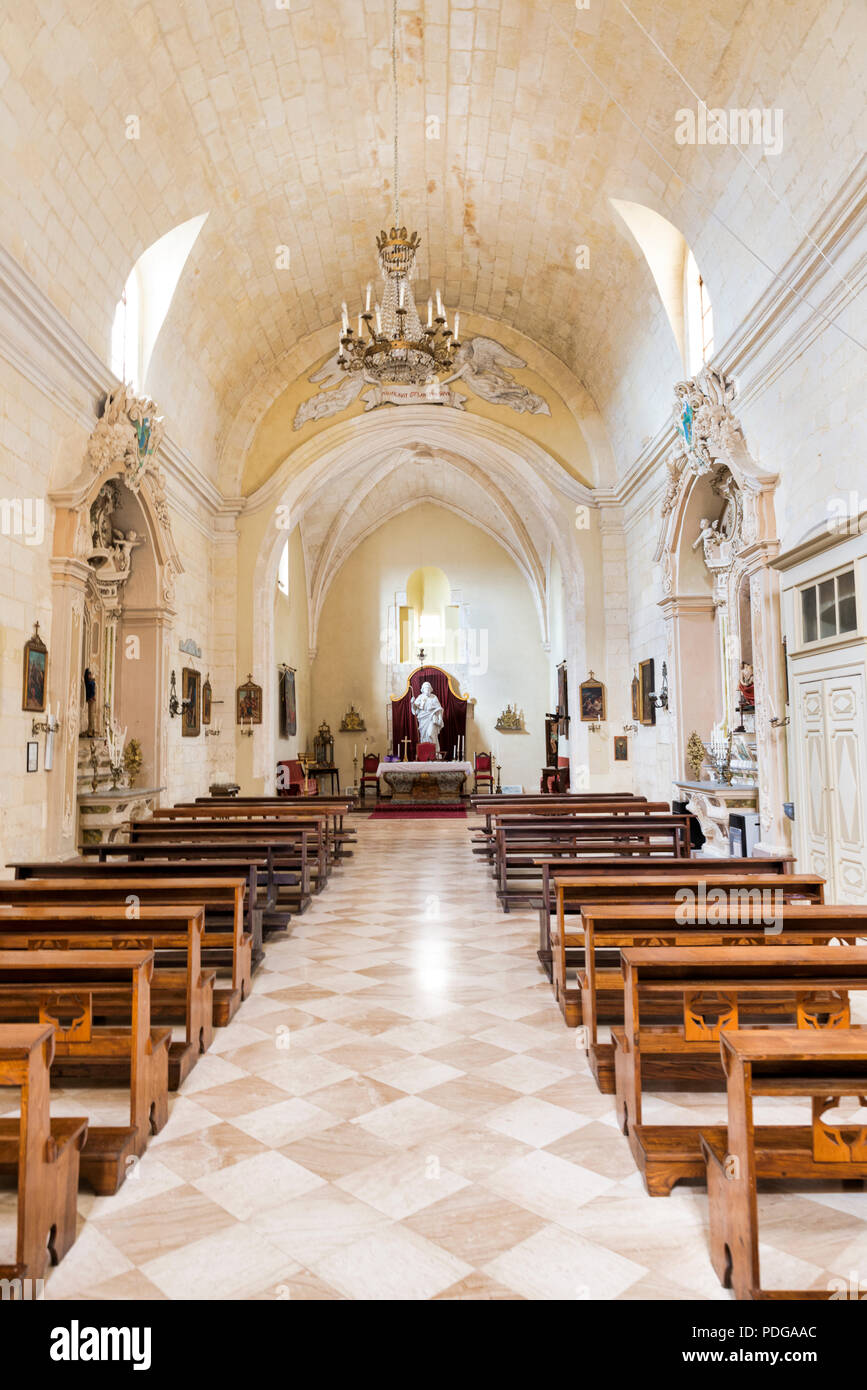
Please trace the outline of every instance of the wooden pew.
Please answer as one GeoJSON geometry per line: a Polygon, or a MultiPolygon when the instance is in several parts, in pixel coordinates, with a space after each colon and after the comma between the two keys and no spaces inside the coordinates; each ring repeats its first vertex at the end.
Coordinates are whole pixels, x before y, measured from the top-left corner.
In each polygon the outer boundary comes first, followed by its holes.
{"type": "Polygon", "coordinates": [[[87,1080],[128,1078],[130,1093],[130,1126],[89,1126],[80,1159],[80,1174],[101,1196],[117,1192],[128,1170],[130,1160],[143,1154],[150,1134],[160,1132],[168,1117],[168,1047],[171,1029],[151,1027],[149,986],[154,964],[153,951],[22,950],[0,951],[0,1021],[53,1023],[55,1054],[51,1078],[66,1074],[87,1080]],[[123,989],[129,993],[130,1024],[97,1025],[103,995],[110,1006],[123,989]]]}
{"type": "MultiPolygon", "coordinates": [[[[675,907],[686,889],[696,894],[738,891],[738,901],[743,894],[781,893],[783,902],[824,902],[824,878],[780,872],[779,866],[786,862],[748,858],[704,860],[651,859],[616,864],[618,872],[566,875],[556,872],[553,881],[557,924],[548,940],[552,943],[549,949],[550,976],[568,1027],[581,1023],[581,990],[568,988],[567,967],[584,962],[581,911],[586,906],[668,903],[675,907]],[[765,870],[767,865],[777,863],[778,872],[765,870]],[[634,869],[637,862],[647,867],[639,873],[634,869]]],[[[557,861],[547,861],[555,871],[557,861]]],[[[612,1021],[610,1016],[602,1014],[603,1021],[612,1021]]],[[[613,1018],[620,1021],[619,1007],[613,1018]]]]}
{"type": "MultiPolygon", "coordinates": [[[[154,951],[155,967],[151,983],[151,1019],[153,1023],[185,1021],[185,1038],[172,1038],[169,1044],[169,1090],[176,1090],[212,1042],[215,971],[201,969],[204,908],[145,905],[130,919],[128,907],[84,904],[56,906],[0,904],[0,949],[50,949],[54,950],[133,949],[154,951]],[[183,952],[183,966],[176,964],[178,954],[183,952]]],[[[109,1009],[103,996],[105,1015],[123,1017],[125,1000],[109,1009]]]]}
{"type": "Polygon", "coordinates": [[[867,1181],[867,1127],[835,1124],[827,1113],[840,1098],[867,1096],[867,1028],[845,1030],[750,1030],[722,1032],[720,1043],[723,1069],[727,1080],[728,1125],[725,1129],[704,1129],[701,1143],[706,1161],[710,1219],[710,1253],[713,1266],[724,1286],[733,1288],[737,1300],[829,1300],[837,1290],[764,1290],[761,1283],[757,1190],[758,1182],[781,1177],[801,1188],[829,1181],[848,1184],[867,1181]],[[771,1096],[802,1097],[812,1105],[812,1124],[800,1126],[754,1124],[754,1099],[771,1096]]]}
{"type": "Polygon", "coordinates": [[[494,821],[495,846],[494,875],[497,881],[497,897],[505,911],[509,911],[513,903],[539,909],[541,896],[541,876],[536,861],[542,858],[597,856],[644,857],[660,855],[688,859],[690,855],[688,820],[685,816],[659,814],[640,816],[627,815],[582,817],[579,825],[568,818],[513,824],[494,821]]]}
{"type": "Polygon", "coordinates": [[[617,1116],[650,1195],[667,1195],[678,1181],[704,1182],[707,1168],[701,1151],[701,1125],[645,1125],[642,1121],[642,1090],[723,1090],[725,1081],[720,1054],[721,1031],[754,1025],[814,1028],[827,1033],[850,1026],[849,991],[867,989],[867,948],[833,946],[703,947],[624,949],[621,954],[625,986],[623,1027],[613,1028],[617,1116]],[[647,1023],[647,1006],[657,1000],[672,1006],[677,1019],[665,1024],[647,1023]]]}
{"type": "MultiPolygon", "coordinates": [[[[564,914],[579,913],[584,882],[588,877],[602,883],[609,877],[618,879],[618,887],[625,887],[633,879],[674,877],[679,884],[690,884],[705,879],[717,880],[740,874],[792,874],[795,863],[793,854],[775,857],[739,857],[695,859],[686,864],[682,858],[660,856],[630,857],[627,865],[617,858],[584,856],[580,859],[540,858],[535,861],[542,874],[542,892],[540,909],[540,939],[538,957],[549,979],[553,978],[551,948],[551,919],[557,917],[558,897],[554,887],[555,876],[566,885],[568,880],[577,882],[582,886],[562,892],[564,914]]],[[[618,889],[612,889],[612,895],[594,894],[594,901],[619,901],[618,889]]],[[[821,882],[825,880],[806,879],[801,882],[821,882]]]]}
{"type": "Polygon", "coordinates": [[[90,906],[128,905],[130,897],[139,900],[134,906],[166,906],[178,911],[186,907],[195,912],[203,907],[205,928],[202,940],[202,959],[205,967],[216,966],[219,976],[213,992],[213,1021],[216,1026],[225,1026],[251,991],[252,967],[252,941],[244,926],[244,906],[245,880],[232,878],[197,878],[192,875],[182,880],[162,880],[157,873],[148,877],[144,869],[138,876],[114,878],[109,872],[95,873],[89,877],[30,879],[0,883],[0,904],[59,907],[77,903],[90,906]],[[229,976],[230,982],[220,984],[220,975],[229,976]]]}
{"type": "Polygon", "coordinates": [[[236,809],[234,819],[257,818],[269,818],[288,819],[311,816],[324,816],[330,821],[336,859],[351,857],[353,852],[346,847],[356,842],[357,836],[355,830],[345,828],[344,817],[355,808],[354,799],[345,797],[316,797],[309,800],[275,796],[222,799],[212,798],[198,798],[193,802],[178,802],[170,809],[186,813],[192,811],[205,818],[232,817],[232,808],[236,809]]]}
{"type": "Polygon", "coordinates": [[[50,1069],[54,1054],[54,1029],[48,1024],[0,1024],[0,1088],[20,1088],[20,1115],[0,1119],[0,1172],[14,1176],[17,1184],[17,1228],[15,1264],[0,1264],[0,1280],[17,1282],[12,1294],[34,1296],[33,1289],[24,1290],[21,1281],[42,1280],[49,1264],[56,1265],[70,1249],[76,1237],[80,1153],[87,1137],[87,1118],[51,1118],[49,1106],[50,1069]]]}
{"type": "Polygon", "coordinates": [[[825,945],[836,939],[854,942],[867,935],[867,908],[818,904],[775,904],[775,922],[767,923],[764,909],[742,904],[715,911],[713,921],[684,921],[683,905],[661,904],[587,906],[582,912],[585,958],[577,977],[581,993],[582,1025],[589,1063],[601,1092],[614,1092],[614,1044],[598,1040],[599,996],[609,993],[608,1016],[623,1008],[623,976],[619,967],[613,970],[600,967],[598,956],[602,949],[627,947],[753,945],[769,949],[789,945],[825,945]]]}
{"type": "MultiPolygon", "coordinates": [[[[271,862],[268,856],[255,856],[240,852],[231,859],[222,858],[224,852],[220,847],[218,854],[201,856],[198,848],[188,847],[190,853],[164,859],[150,847],[141,847],[136,850],[134,859],[123,858],[119,849],[117,856],[91,854],[69,860],[14,862],[7,866],[15,871],[15,880],[89,878],[105,873],[114,879],[137,878],[153,874],[162,882],[212,878],[221,879],[246,878],[245,911],[245,929],[252,938],[252,968],[254,973],[264,957],[263,936],[265,919],[273,917],[269,886],[271,862]]],[[[111,845],[90,847],[95,850],[117,848],[111,845]]],[[[275,924],[268,929],[278,929],[275,924]]]]}
{"type": "MultiPolygon", "coordinates": [[[[173,823],[169,822],[135,822],[130,827],[128,844],[198,844],[206,842],[227,848],[231,857],[239,844],[269,848],[286,863],[287,867],[300,866],[308,887],[315,867],[315,891],[320,892],[325,886],[329,872],[329,846],[327,822],[323,817],[310,817],[290,823],[264,820],[248,820],[243,823],[217,820],[173,823]]],[[[100,851],[110,847],[97,846],[100,851]]]]}
{"type": "Polygon", "coordinates": [[[527,820],[533,817],[547,818],[593,814],[623,814],[670,813],[671,809],[667,802],[647,802],[646,798],[635,800],[630,798],[588,799],[570,796],[561,798],[549,797],[507,800],[495,798],[494,802],[476,808],[478,814],[484,815],[486,821],[482,830],[471,829],[471,841],[474,853],[491,855],[494,824],[501,819],[518,817],[527,820]]]}

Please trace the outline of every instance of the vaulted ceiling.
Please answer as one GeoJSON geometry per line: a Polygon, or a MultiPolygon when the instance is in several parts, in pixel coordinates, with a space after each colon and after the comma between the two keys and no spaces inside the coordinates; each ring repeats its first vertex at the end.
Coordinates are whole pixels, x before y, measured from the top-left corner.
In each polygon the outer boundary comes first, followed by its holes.
{"type": "MultiPolygon", "coordinates": [[[[422,234],[419,294],[440,283],[448,304],[509,325],[552,351],[588,390],[602,413],[619,409],[623,377],[640,353],[676,376],[679,361],[646,264],[610,207],[611,196],[652,205],[678,224],[697,254],[718,301],[721,338],[768,283],[770,272],[715,220],[721,217],[777,267],[851,165],[851,115],[840,114],[833,95],[855,52],[858,7],[831,0],[594,0],[583,11],[571,0],[399,0],[403,220],[422,234]],[[734,150],[676,144],[675,112],[696,102],[672,65],[712,104],[785,108],[786,148],[754,176],[734,150]],[[576,247],[589,247],[589,268],[576,268],[576,247]]],[[[141,251],[174,225],[200,212],[210,213],[182,277],[155,356],[154,389],[176,419],[191,400],[212,434],[214,473],[219,446],[251,397],[264,407],[321,352],[344,299],[355,305],[375,269],[374,233],[391,218],[393,136],[389,0],[211,0],[30,0],[5,9],[0,36],[0,140],[6,147],[0,239],[105,360],[112,316],[129,269],[141,251]],[[289,269],[277,268],[280,247],[290,250],[289,269]]]]}

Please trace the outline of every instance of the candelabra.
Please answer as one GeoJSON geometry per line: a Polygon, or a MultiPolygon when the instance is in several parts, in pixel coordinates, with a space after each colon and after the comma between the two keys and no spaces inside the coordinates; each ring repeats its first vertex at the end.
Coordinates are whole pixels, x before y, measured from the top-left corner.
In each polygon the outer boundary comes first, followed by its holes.
{"type": "Polygon", "coordinates": [[[54,734],[59,730],[61,722],[59,715],[53,715],[49,704],[47,719],[43,721],[39,721],[35,719],[32,722],[32,736],[42,733],[49,734],[54,734]]]}
{"type": "Polygon", "coordinates": [[[214,727],[206,727],[204,731],[205,737],[212,736],[219,736],[221,732],[221,728],[218,726],[214,727]]]}
{"type": "Polygon", "coordinates": [[[358,763],[357,752],[353,758],[353,786],[357,787],[358,783],[357,778],[357,761],[358,763]]]}
{"type": "Polygon", "coordinates": [[[497,782],[495,790],[495,794],[502,794],[502,790],[500,778],[501,769],[501,765],[498,761],[496,764],[497,776],[497,782]]]}
{"type": "Polygon", "coordinates": [[[626,723],[623,727],[623,733],[626,734],[634,733],[638,731],[639,726],[633,723],[626,723]]]}
{"type": "Polygon", "coordinates": [[[240,731],[241,736],[252,737],[254,732],[252,715],[248,724],[242,723],[240,731]]]}
{"type": "Polygon", "coordinates": [[[710,743],[705,745],[709,760],[716,774],[718,782],[728,785],[732,783],[732,771],[731,767],[732,753],[732,731],[725,735],[721,726],[715,726],[712,731],[710,743]]]}
{"type": "Polygon", "coordinates": [[[175,717],[182,714],[184,710],[191,705],[192,701],[191,697],[180,701],[177,696],[176,681],[176,675],[174,669],[170,675],[170,687],[169,712],[171,717],[175,717]]]}

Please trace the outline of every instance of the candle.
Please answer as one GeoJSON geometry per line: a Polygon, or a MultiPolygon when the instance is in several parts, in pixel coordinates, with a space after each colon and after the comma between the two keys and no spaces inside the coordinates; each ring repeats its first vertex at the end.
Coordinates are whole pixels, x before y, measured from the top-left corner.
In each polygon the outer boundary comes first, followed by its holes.
{"type": "Polygon", "coordinates": [[[372,285],[368,281],[366,288],[365,308],[365,312],[369,313],[371,305],[372,285]]]}
{"type": "Polygon", "coordinates": [[[443,313],[441,292],[438,288],[436,292],[437,308],[437,317],[443,317],[443,313]]]}
{"type": "Polygon", "coordinates": [[[363,335],[363,316],[359,313],[358,320],[358,335],[360,339],[363,335]]]}
{"type": "Polygon", "coordinates": [[[459,312],[456,312],[454,320],[454,338],[456,341],[459,340],[459,332],[460,316],[459,312]]]}
{"type": "Polygon", "coordinates": [[[357,759],[357,744],[355,744],[354,749],[354,759],[358,760],[357,759]]]}
{"type": "Polygon", "coordinates": [[[382,336],[382,328],[381,309],[379,304],[377,303],[375,310],[376,331],[378,336],[382,336]]]}
{"type": "Polygon", "coordinates": [[[347,305],[344,301],[341,305],[341,311],[343,328],[344,332],[347,330],[349,322],[347,305]]]}
{"type": "Polygon", "coordinates": [[[433,322],[433,302],[430,297],[428,300],[428,311],[427,326],[432,328],[433,322]]]}

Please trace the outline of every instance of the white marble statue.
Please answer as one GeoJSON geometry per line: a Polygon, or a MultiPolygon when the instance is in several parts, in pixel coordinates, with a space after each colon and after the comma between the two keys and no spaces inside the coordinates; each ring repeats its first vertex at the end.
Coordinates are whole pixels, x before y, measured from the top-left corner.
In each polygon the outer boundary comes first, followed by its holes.
{"type": "Polygon", "coordinates": [[[419,695],[411,700],[411,710],[417,720],[420,742],[432,743],[438,752],[438,738],[444,722],[443,709],[430,684],[427,680],[422,685],[419,695]]]}

